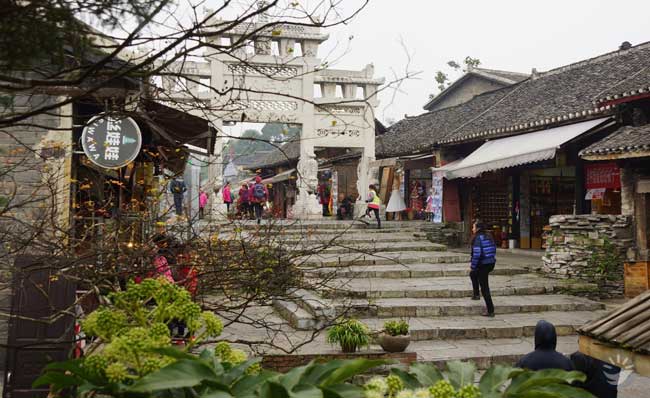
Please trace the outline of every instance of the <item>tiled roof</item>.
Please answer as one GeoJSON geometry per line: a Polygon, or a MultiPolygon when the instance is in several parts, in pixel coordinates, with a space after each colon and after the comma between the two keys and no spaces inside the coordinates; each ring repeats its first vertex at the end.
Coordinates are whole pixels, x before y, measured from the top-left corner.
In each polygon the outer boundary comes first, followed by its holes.
{"type": "Polygon", "coordinates": [[[530,77],[530,74],[527,74],[516,72],[497,70],[481,68],[474,68],[468,73],[474,73],[495,80],[501,81],[508,84],[512,84],[520,82],[530,77]]]}
{"type": "Polygon", "coordinates": [[[580,152],[580,157],[601,156],[605,155],[624,154],[634,152],[646,152],[650,151],[650,124],[638,127],[630,126],[624,126],[609,135],[603,139],[586,148],[580,152]]]}
{"type": "Polygon", "coordinates": [[[487,109],[497,101],[501,99],[511,91],[513,87],[508,87],[476,96],[472,100],[455,106],[429,112],[413,117],[408,117],[396,123],[389,128],[388,132],[376,138],[376,151],[377,157],[387,157],[414,153],[427,150],[445,138],[457,128],[467,121],[469,116],[479,114],[487,109]]]}
{"type": "Polygon", "coordinates": [[[300,136],[291,138],[286,142],[270,151],[265,153],[259,160],[250,164],[247,168],[269,168],[282,165],[298,159],[300,155],[300,136]]]}
{"type": "Polygon", "coordinates": [[[645,354],[650,354],[650,333],[648,333],[648,325],[650,325],[650,291],[639,295],[603,317],[593,321],[581,327],[578,331],[579,334],[585,335],[604,342],[610,343],[635,352],[639,352],[645,354]]]}
{"type": "Polygon", "coordinates": [[[640,68],[637,72],[631,75],[626,79],[620,82],[604,92],[594,101],[598,104],[601,104],[610,101],[620,100],[629,97],[640,95],[650,95],[650,65],[646,65],[640,68]]]}
{"type": "Polygon", "coordinates": [[[530,75],[515,72],[478,68],[473,68],[467,72],[455,81],[448,87],[437,95],[429,100],[422,108],[429,110],[434,105],[453,92],[465,81],[471,77],[476,76],[498,83],[502,86],[506,86],[514,84],[524,80],[530,76],[530,75]]]}
{"type": "Polygon", "coordinates": [[[496,103],[487,112],[466,125],[455,134],[449,142],[461,141],[473,138],[515,133],[532,128],[536,130],[575,119],[590,118],[597,114],[609,112],[608,107],[597,107],[592,103],[602,93],[640,71],[650,63],[650,43],[645,43],[626,50],[619,50],[542,73],[518,84],[514,90],[502,100],[496,103]]]}
{"type": "Polygon", "coordinates": [[[598,106],[593,103],[610,89],[623,84],[633,76],[642,77],[643,71],[650,63],[650,43],[645,43],[626,50],[619,50],[535,75],[521,82],[497,91],[480,95],[457,107],[426,113],[415,118],[409,118],[395,124],[383,138],[384,142],[378,145],[378,153],[383,156],[399,152],[406,153],[440,144],[453,144],[523,133],[594,118],[613,113],[612,106],[598,106]],[[443,115],[432,115],[444,111],[452,113],[443,115]],[[392,132],[399,134],[389,138],[392,132]]]}

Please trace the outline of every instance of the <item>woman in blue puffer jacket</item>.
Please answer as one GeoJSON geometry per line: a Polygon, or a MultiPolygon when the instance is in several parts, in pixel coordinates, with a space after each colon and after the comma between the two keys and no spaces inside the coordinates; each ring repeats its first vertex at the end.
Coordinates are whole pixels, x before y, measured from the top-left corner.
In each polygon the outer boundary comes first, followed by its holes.
{"type": "Polygon", "coordinates": [[[473,289],[473,300],[480,300],[479,287],[486,304],[487,312],[482,314],[483,316],[494,317],[494,307],[490,293],[489,282],[489,273],[494,269],[496,261],[496,245],[494,239],[481,222],[477,220],[472,226],[473,237],[471,245],[471,266],[470,277],[473,289]]]}

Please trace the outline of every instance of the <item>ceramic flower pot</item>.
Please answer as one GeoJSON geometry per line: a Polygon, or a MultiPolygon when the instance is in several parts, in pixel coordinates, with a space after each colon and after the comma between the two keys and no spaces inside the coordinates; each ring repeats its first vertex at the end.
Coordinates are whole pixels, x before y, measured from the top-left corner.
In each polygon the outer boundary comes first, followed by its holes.
{"type": "Polygon", "coordinates": [[[379,338],[378,341],[380,345],[385,351],[390,352],[403,352],[409,346],[410,342],[410,335],[391,336],[386,334],[382,334],[379,338]]]}

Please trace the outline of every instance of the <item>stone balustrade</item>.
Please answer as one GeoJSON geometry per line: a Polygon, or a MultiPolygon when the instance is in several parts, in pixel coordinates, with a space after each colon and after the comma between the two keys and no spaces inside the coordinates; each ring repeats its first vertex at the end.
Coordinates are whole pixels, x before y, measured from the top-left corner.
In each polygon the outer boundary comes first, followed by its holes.
{"type": "Polygon", "coordinates": [[[602,296],[619,296],[623,294],[623,263],[628,255],[632,252],[633,243],[632,234],[632,220],[630,216],[622,215],[556,215],[551,217],[549,223],[552,229],[547,238],[546,252],[543,258],[542,269],[548,276],[562,278],[573,278],[598,283],[602,296]],[[620,259],[613,267],[609,267],[606,272],[601,272],[594,258],[605,254],[615,249],[620,259]]]}

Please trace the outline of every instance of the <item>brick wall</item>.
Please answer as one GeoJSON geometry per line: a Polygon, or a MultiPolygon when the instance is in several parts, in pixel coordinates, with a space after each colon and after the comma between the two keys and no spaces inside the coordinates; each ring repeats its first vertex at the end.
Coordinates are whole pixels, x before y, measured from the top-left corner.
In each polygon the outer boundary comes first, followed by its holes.
{"type": "Polygon", "coordinates": [[[267,355],[263,357],[262,364],[264,368],[280,372],[286,372],[295,367],[305,365],[314,360],[323,362],[338,359],[356,359],[363,358],[375,360],[379,359],[396,361],[401,364],[408,365],[416,361],[417,357],[415,352],[390,353],[382,351],[363,351],[365,352],[351,353],[312,354],[306,355],[267,355]]]}

